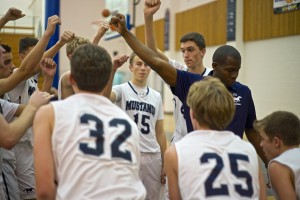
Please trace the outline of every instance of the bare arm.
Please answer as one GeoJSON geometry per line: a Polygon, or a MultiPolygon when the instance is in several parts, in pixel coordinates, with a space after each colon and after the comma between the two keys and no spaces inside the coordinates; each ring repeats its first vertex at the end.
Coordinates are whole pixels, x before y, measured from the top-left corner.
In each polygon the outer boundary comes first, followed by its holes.
{"type": "Polygon", "coordinates": [[[70,96],[74,94],[74,92],[69,80],[70,72],[71,71],[69,71],[62,74],[61,79],[61,98],[62,100],[65,99],[70,96]]]}
{"type": "Polygon", "coordinates": [[[50,58],[44,58],[40,65],[40,67],[43,73],[44,79],[44,81],[42,87],[42,91],[44,91],[50,93],[52,86],[53,79],[55,75],[57,66],[54,60],[50,58]]]}
{"type": "MultiPolygon", "coordinates": [[[[267,200],[266,191],[266,185],[262,172],[260,166],[259,169],[259,177],[260,193],[260,198],[258,199],[263,200],[267,200]]],[[[260,162],[259,160],[258,162],[260,162]]]]}
{"type": "Polygon", "coordinates": [[[275,161],[269,165],[269,174],[271,182],[272,187],[276,192],[277,193],[280,200],[287,199],[292,200],[296,200],[296,195],[294,182],[294,176],[289,168],[275,161]]]}
{"type": "Polygon", "coordinates": [[[60,20],[58,16],[53,16],[48,18],[48,25],[46,30],[41,38],[35,47],[30,52],[25,58],[21,64],[21,66],[12,75],[7,78],[3,79],[0,79],[0,96],[16,87],[18,84],[24,80],[28,79],[32,74],[32,72],[38,65],[42,57],[50,38],[54,32],[57,24],[60,24],[60,20]]]}
{"type": "Polygon", "coordinates": [[[39,111],[38,111],[34,120],[33,128],[34,134],[34,155],[35,163],[34,161],[35,175],[36,185],[37,199],[46,200],[51,200],[55,199],[56,194],[55,175],[55,171],[54,160],[52,150],[52,145],[51,140],[54,121],[54,116],[53,109],[52,105],[46,105],[48,106],[41,107],[39,111]]]}
{"type": "Polygon", "coordinates": [[[168,182],[169,191],[169,195],[170,199],[175,200],[181,200],[181,196],[179,187],[178,174],[178,159],[175,147],[173,144],[170,148],[168,148],[165,154],[165,159],[164,164],[168,182]]]}
{"type": "Polygon", "coordinates": [[[120,34],[121,34],[127,43],[135,53],[155,71],[160,75],[165,82],[171,86],[176,86],[177,73],[176,69],[172,67],[169,63],[163,60],[152,50],[144,45],[139,41],[137,39],[132,33],[127,30],[124,15],[118,14],[116,16],[112,17],[111,22],[115,27],[116,31],[120,34]]]}
{"type": "MultiPolygon", "coordinates": [[[[163,120],[158,120],[156,123],[155,129],[156,133],[156,138],[161,150],[161,153],[162,163],[164,163],[164,155],[166,151],[167,146],[166,137],[163,126],[163,120]]],[[[161,181],[164,185],[165,181],[165,171],[164,166],[162,166],[161,175],[161,181]]]]}
{"type": "Polygon", "coordinates": [[[151,49],[162,59],[168,62],[169,60],[167,56],[165,56],[158,48],[155,39],[153,27],[153,16],[159,9],[161,4],[159,0],[156,0],[156,2],[151,2],[155,4],[152,5],[148,4],[148,1],[150,0],[146,0],[144,6],[144,11],[145,29],[145,39],[147,46],[151,49]]]}
{"type": "Polygon", "coordinates": [[[9,149],[13,147],[20,139],[25,133],[27,130],[32,124],[34,116],[36,112],[40,106],[49,102],[49,100],[53,97],[49,94],[44,92],[36,91],[35,91],[30,98],[28,103],[26,107],[18,119],[14,120],[13,122],[8,124],[2,116],[0,116],[0,146],[6,149],[9,149]]]}
{"type": "Polygon", "coordinates": [[[112,92],[112,87],[114,76],[118,68],[120,68],[126,61],[127,63],[127,61],[129,57],[126,55],[122,55],[124,56],[116,56],[113,60],[113,67],[110,78],[108,82],[103,91],[103,96],[104,96],[110,99],[111,94],[112,92]]]}
{"type": "Polygon", "coordinates": [[[6,13],[0,20],[0,31],[8,21],[13,21],[21,18],[25,16],[25,14],[22,14],[22,11],[16,8],[12,7],[13,8],[9,8],[9,9],[6,13]]]}
{"type": "Polygon", "coordinates": [[[261,138],[258,132],[254,129],[246,129],[245,132],[246,136],[250,143],[254,146],[257,153],[265,164],[269,163],[268,162],[267,158],[266,158],[262,149],[260,146],[261,138]]]}
{"type": "Polygon", "coordinates": [[[98,28],[97,32],[92,41],[92,44],[97,45],[98,45],[98,44],[100,40],[104,35],[109,28],[109,22],[101,20],[98,23],[97,21],[98,28]]]}

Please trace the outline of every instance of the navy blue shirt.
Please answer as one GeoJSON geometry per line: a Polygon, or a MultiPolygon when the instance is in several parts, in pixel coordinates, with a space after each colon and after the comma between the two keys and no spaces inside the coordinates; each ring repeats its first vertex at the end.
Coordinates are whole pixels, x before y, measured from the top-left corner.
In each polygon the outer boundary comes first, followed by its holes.
{"type": "MultiPolygon", "coordinates": [[[[250,89],[246,86],[238,82],[233,83],[228,89],[233,95],[236,108],[235,110],[235,114],[232,120],[226,129],[232,131],[237,135],[242,138],[245,129],[253,129],[253,123],[256,118],[256,113],[255,108],[250,89]]],[[[173,94],[179,98],[183,104],[184,110],[184,116],[186,120],[186,123],[188,131],[189,132],[193,131],[193,127],[191,121],[189,113],[190,109],[187,105],[186,101],[188,93],[190,87],[194,82],[202,80],[204,77],[198,74],[194,74],[186,71],[177,70],[177,75],[176,88],[173,87],[172,90],[173,94]]],[[[209,74],[212,75],[213,71],[209,74]]]]}

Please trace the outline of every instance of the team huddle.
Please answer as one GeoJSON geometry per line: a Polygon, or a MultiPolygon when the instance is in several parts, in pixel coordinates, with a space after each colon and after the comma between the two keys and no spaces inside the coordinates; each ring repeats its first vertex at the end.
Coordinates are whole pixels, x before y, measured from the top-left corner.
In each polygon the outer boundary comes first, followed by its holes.
{"type": "MultiPolygon", "coordinates": [[[[65,31],[55,45],[46,51],[46,47],[57,26],[62,20],[56,15],[48,18],[47,28],[40,39],[26,37],[19,41],[20,66],[16,68],[12,62],[12,50],[3,40],[0,46],[0,168],[2,174],[0,178],[0,199],[18,200],[23,199],[101,199],[156,200],[169,199],[173,200],[186,199],[267,199],[267,187],[272,188],[275,199],[291,199],[300,200],[300,120],[295,114],[285,111],[275,111],[261,120],[257,120],[254,102],[249,87],[236,81],[241,67],[242,58],[238,50],[229,44],[218,47],[212,57],[212,68],[204,67],[203,61],[206,51],[205,39],[200,33],[192,32],[182,36],[180,42],[185,65],[169,58],[158,49],[154,37],[153,16],[160,8],[160,0],[144,0],[145,36],[146,45],[142,44],[126,27],[125,15],[117,14],[108,22],[101,21],[97,32],[92,41],[81,37],[70,31],[65,31]],[[169,148],[163,126],[164,115],[161,94],[147,85],[147,79],[153,69],[169,87],[173,95],[175,128],[169,148]],[[98,45],[103,35],[112,26],[124,39],[133,51],[132,55],[119,55],[112,58],[106,50],[98,45]],[[51,59],[66,44],[66,54],[70,61],[70,70],[61,75],[56,99],[53,93],[52,83],[56,70],[56,63],[51,59]],[[130,81],[117,85],[113,85],[114,73],[128,61],[131,74],[130,81]],[[38,87],[37,79],[40,73],[44,75],[42,86],[38,87]],[[268,170],[268,183],[264,181],[263,170],[268,170]],[[243,140],[244,132],[248,141],[243,140]]],[[[22,11],[11,7],[0,20],[0,29],[8,22],[24,17],[22,11]]]]}

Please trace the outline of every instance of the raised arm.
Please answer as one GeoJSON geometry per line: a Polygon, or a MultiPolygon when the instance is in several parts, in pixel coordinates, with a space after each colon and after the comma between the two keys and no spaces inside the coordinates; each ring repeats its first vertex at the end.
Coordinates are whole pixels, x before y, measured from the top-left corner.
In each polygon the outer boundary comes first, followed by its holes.
{"type": "Polygon", "coordinates": [[[92,41],[92,44],[97,45],[98,45],[98,44],[100,40],[104,35],[109,28],[109,22],[101,20],[99,21],[96,22],[96,23],[98,27],[98,29],[95,36],[94,37],[92,41]]]}
{"type": "Polygon", "coordinates": [[[112,100],[113,102],[113,99],[111,99],[112,91],[112,87],[114,76],[118,68],[120,68],[126,61],[127,63],[127,61],[129,57],[126,55],[122,55],[124,56],[116,56],[113,60],[113,67],[110,78],[108,82],[103,91],[103,96],[104,96],[112,100]]]}
{"type": "Polygon", "coordinates": [[[47,45],[51,37],[55,31],[56,25],[61,23],[60,22],[60,18],[57,16],[52,16],[48,18],[48,25],[46,30],[37,44],[32,50],[25,58],[21,64],[21,66],[12,75],[7,78],[3,79],[0,79],[0,95],[2,95],[7,92],[11,90],[24,80],[28,79],[32,74],[32,73],[42,58],[45,51],[47,45]]]}
{"type": "Polygon", "coordinates": [[[9,9],[6,13],[0,20],[0,28],[1,30],[8,21],[13,21],[21,18],[25,16],[25,14],[22,14],[22,11],[16,8],[12,7],[13,8],[9,8],[9,9]]]}
{"type": "Polygon", "coordinates": [[[161,52],[162,51],[158,49],[155,39],[153,27],[153,15],[159,10],[160,6],[160,0],[146,0],[144,6],[144,11],[145,29],[145,37],[146,45],[156,53],[159,57],[168,62],[169,60],[167,56],[161,52]]]}
{"type": "Polygon", "coordinates": [[[127,43],[135,53],[155,71],[159,74],[164,81],[171,86],[176,86],[177,73],[176,69],[172,67],[169,63],[162,59],[152,50],[146,46],[141,43],[132,33],[127,30],[126,25],[125,19],[124,15],[120,14],[117,14],[117,15],[111,18],[111,22],[115,27],[116,31],[124,38],[127,43]]]}
{"type": "Polygon", "coordinates": [[[52,85],[53,80],[56,72],[56,68],[57,66],[54,60],[50,58],[44,58],[41,63],[40,66],[42,72],[44,77],[43,85],[41,90],[46,92],[50,93],[52,85]]]}

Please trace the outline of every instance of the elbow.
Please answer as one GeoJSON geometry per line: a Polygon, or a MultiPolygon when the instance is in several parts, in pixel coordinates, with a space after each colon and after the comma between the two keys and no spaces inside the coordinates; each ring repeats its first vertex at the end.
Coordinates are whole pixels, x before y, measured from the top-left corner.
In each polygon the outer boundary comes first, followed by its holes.
{"type": "Polygon", "coordinates": [[[1,147],[7,150],[11,150],[16,144],[18,142],[13,140],[9,138],[3,141],[2,142],[1,147]]]}
{"type": "Polygon", "coordinates": [[[44,190],[40,188],[41,189],[38,189],[36,194],[37,198],[37,199],[42,200],[54,200],[55,198],[55,197],[54,193],[53,193],[48,190],[44,190]]]}

